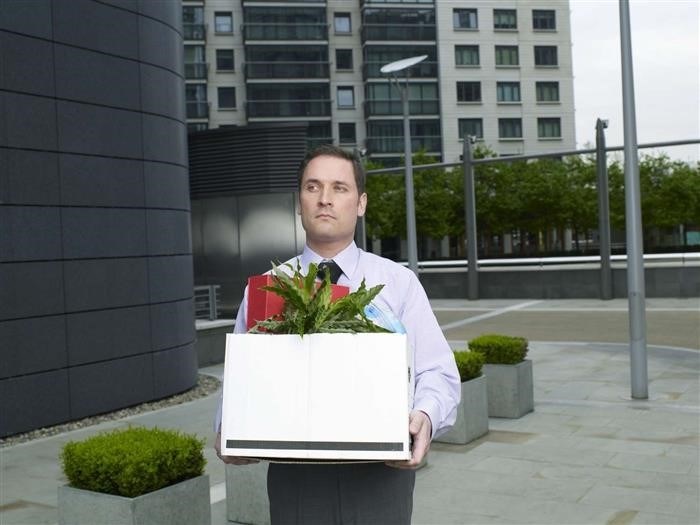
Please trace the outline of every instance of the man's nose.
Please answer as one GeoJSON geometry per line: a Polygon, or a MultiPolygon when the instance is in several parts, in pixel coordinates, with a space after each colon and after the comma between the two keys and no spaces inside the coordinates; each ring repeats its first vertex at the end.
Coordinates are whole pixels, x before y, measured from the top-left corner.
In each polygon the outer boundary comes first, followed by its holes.
{"type": "Polygon", "coordinates": [[[319,198],[320,196],[319,203],[322,205],[332,205],[332,200],[331,189],[329,188],[323,188],[320,193],[319,198]]]}

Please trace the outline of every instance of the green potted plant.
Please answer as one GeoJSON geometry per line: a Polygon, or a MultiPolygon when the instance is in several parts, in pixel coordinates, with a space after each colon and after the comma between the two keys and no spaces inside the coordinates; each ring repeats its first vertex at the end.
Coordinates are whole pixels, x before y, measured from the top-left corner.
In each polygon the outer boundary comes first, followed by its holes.
{"type": "Polygon", "coordinates": [[[485,360],[482,354],[472,351],[455,351],[454,355],[461,381],[461,399],[458,409],[456,421],[451,430],[435,439],[440,442],[458,444],[466,444],[488,433],[488,417],[487,382],[482,370],[485,360]]]}
{"type": "Polygon", "coordinates": [[[468,342],[470,350],[480,353],[485,357],[484,373],[487,379],[488,411],[490,417],[517,418],[534,410],[534,391],[532,362],[526,358],[528,350],[528,342],[525,338],[498,334],[484,334],[468,342]]]}
{"type": "Polygon", "coordinates": [[[195,436],[156,428],[129,427],[95,435],[85,440],[68,442],[62,449],[61,458],[63,470],[69,484],[58,488],[59,524],[65,524],[184,524],[210,524],[209,478],[203,473],[206,461],[203,455],[204,442],[195,436]]]}

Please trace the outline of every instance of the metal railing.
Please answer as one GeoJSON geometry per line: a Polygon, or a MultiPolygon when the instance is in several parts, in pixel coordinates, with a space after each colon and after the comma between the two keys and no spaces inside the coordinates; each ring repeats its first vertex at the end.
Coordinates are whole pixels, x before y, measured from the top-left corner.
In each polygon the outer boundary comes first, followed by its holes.
{"type": "MultiPolygon", "coordinates": [[[[365,115],[366,117],[382,115],[403,115],[403,108],[401,100],[383,99],[375,99],[364,101],[365,115]]],[[[409,110],[411,115],[439,115],[439,99],[424,99],[422,100],[409,100],[409,110]]]]}
{"type": "Polygon", "coordinates": [[[243,26],[243,34],[244,40],[328,40],[328,28],[327,24],[306,24],[302,23],[296,24],[264,23],[245,23],[243,26]]]}
{"type": "Polygon", "coordinates": [[[205,101],[186,101],[186,118],[209,118],[209,103],[205,101]]]}
{"type": "Polygon", "coordinates": [[[183,40],[206,40],[206,30],[207,28],[206,24],[198,23],[183,23],[183,40]]]}
{"type": "Polygon", "coordinates": [[[247,78],[329,78],[329,62],[294,61],[284,62],[279,61],[277,62],[246,62],[244,67],[247,78]]]}
{"type": "MultiPolygon", "coordinates": [[[[437,78],[438,74],[438,63],[435,61],[424,61],[411,67],[411,79],[422,78],[437,78]]],[[[364,80],[371,78],[386,78],[386,75],[382,74],[380,70],[382,66],[388,64],[386,63],[392,60],[388,59],[384,61],[365,61],[362,67],[364,80]]]]}
{"type": "MultiPolygon", "coordinates": [[[[403,136],[387,137],[373,137],[371,136],[366,138],[366,146],[370,153],[404,153],[404,140],[403,136]]],[[[414,136],[411,137],[412,148],[414,152],[423,149],[429,152],[439,152],[441,149],[441,138],[439,135],[435,136],[414,136]]],[[[401,170],[405,170],[402,166],[401,170]]]]}
{"type": "Polygon", "coordinates": [[[293,117],[316,116],[331,116],[331,101],[327,99],[302,100],[298,99],[288,99],[286,100],[248,100],[246,103],[247,113],[248,117],[293,117]]]}
{"type": "Polygon", "coordinates": [[[194,286],[195,319],[210,320],[214,320],[218,319],[218,313],[220,310],[220,285],[206,285],[202,286],[194,286]]]}
{"type": "Polygon", "coordinates": [[[368,40],[381,41],[404,41],[408,40],[417,41],[432,41],[436,40],[436,26],[425,24],[416,25],[406,24],[380,24],[364,23],[361,28],[361,38],[363,42],[368,40]]]}
{"type": "Polygon", "coordinates": [[[184,65],[185,79],[206,79],[208,71],[209,64],[205,62],[186,62],[184,65]]]}

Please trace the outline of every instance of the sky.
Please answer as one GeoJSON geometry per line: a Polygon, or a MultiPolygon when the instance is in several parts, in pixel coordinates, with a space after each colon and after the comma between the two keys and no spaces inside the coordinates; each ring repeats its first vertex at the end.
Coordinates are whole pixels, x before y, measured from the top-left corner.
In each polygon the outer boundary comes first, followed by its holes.
{"type": "MultiPolygon", "coordinates": [[[[630,0],[631,41],[632,45],[635,106],[638,144],[688,139],[700,139],[700,0],[630,0]]],[[[577,148],[594,147],[596,118],[607,119],[606,141],[608,146],[622,146],[624,142],[621,68],[619,0],[570,0],[577,148]]],[[[662,150],[640,149],[640,154],[665,152],[671,159],[695,162],[700,160],[700,144],[668,147],[662,150]]]]}

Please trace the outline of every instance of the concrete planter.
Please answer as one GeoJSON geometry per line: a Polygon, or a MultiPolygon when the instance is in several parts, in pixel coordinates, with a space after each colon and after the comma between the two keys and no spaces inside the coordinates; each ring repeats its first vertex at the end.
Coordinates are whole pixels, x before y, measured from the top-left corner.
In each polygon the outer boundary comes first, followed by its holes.
{"type": "Polygon", "coordinates": [[[58,513],[60,525],[96,525],[100,524],[123,525],[211,525],[210,491],[208,475],[203,475],[135,498],[130,498],[78,489],[65,485],[58,488],[58,513]]]}
{"type": "Polygon", "coordinates": [[[461,398],[456,421],[452,429],[434,440],[438,442],[457,444],[466,444],[488,433],[488,417],[487,380],[484,374],[476,378],[461,383],[461,398]]]}
{"type": "Polygon", "coordinates": [[[253,525],[270,525],[269,503],[267,489],[267,480],[268,462],[260,462],[260,463],[242,466],[226,465],[225,471],[226,475],[227,517],[228,521],[253,525]]]}
{"type": "Polygon", "coordinates": [[[488,413],[490,417],[510,418],[518,418],[534,410],[534,399],[532,363],[529,359],[515,365],[485,364],[483,370],[487,380],[488,406],[488,413]]]}

